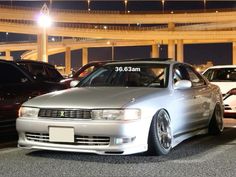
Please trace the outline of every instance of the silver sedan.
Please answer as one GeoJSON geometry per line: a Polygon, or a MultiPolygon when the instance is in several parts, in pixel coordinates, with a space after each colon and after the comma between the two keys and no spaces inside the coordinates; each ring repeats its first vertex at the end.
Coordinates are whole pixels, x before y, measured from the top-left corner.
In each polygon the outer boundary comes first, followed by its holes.
{"type": "Polygon", "coordinates": [[[223,130],[223,113],[222,98],[219,87],[211,84],[189,65],[169,60],[159,60],[147,59],[145,60],[138,60],[110,63],[103,66],[94,71],[88,76],[81,81],[77,87],[67,90],[54,92],[34,98],[23,104],[19,112],[19,117],[17,120],[17,130],[19,135],[18,146],[22,148],[95,153],[100,154],[130,154],[143,152],[148,150],[157,155],[167,154],[171,149],[184,140],[188,138],[196,135],[208,133],[213,134],[220,134],[223,130]]]}

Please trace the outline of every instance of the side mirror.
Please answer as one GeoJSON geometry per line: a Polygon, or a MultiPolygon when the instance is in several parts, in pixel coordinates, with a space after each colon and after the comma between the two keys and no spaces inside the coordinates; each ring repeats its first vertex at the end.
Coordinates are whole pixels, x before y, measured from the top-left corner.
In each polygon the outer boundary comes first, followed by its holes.
{"type": "Polygon", "coordinates": [[[193,87],[192,86],[192,85],[191,81],[187,80],[179,80],[181,81],[177,81],[174,85],[175,89],[185,89],[193,87]]]}
{"type": "Polygon", "coordinates": [[[21,78],[21,83],[25,83],[29,81],[28,80],[27,78],[21,78]]]}
{"type": "Polygon", "coordinates": [[[74,80],[70,82],[70,86],[71,88],[76,87],[79,83],[79,81],[78,80],[74,80]]]}

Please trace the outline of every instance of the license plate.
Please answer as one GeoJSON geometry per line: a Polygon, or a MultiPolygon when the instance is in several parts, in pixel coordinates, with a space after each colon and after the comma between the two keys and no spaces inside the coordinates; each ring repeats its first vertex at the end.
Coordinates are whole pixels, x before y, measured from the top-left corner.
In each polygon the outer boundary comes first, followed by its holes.
{"type": "Polygon", "coordinates": [[[69,143],[74,142],[74,130],[73,128],[59,127],[49,127],[49,142],[67,142],[69,143]]]}

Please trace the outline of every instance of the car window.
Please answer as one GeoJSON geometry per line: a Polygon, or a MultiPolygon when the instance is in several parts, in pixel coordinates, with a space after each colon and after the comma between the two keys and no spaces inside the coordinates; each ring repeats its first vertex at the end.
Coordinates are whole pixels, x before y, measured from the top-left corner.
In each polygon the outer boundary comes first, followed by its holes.
{"type": "Polygon", "coordinates": [[[162,88],[167,87],[168,79],[168,77],[169,65],[151,64],[135,64],[131,63],[133,64],[107,65],[103,66],[99,68],[92,73],[90,75],[80,82],[79,86],[85,87],[88,86],[99,87],[97,86],[114,87],[158,87],[162,88]]]}
{"type": "Polygon", "coordinates": [[[186,69],[189,75],[189,79],[192,83],[193,87],[201,86],[205,84],[205,82],[203,78],[201,77],[199,73],[198,73],[192,68],[188,66],[187,65],[186,69]]]}
{"type": "Polygon", "coordinates": [[[180,80],[190,80],[188,73],[184,65],[180,64],[174,66],[174,70],[173,72],[174,74],[173,79],[174,83],[175,83],[180,80]]]}
{"type": "Polygon", "coordinates": [[[80,79],[85,77],[91,73],[99,67],[102,65],[98,63],[94,64],[90,64],[92,63],[85,65],[80,68],[72,77],[76,79],[77,79],[81,80],[80,79]]]}
{"type": "Polygon", "coordinates": [[[211,80],[213,72],[213,70],[212,69],[208,69],[206,72],[205,71],[203,75],[209,80],[211,80]]]}
{"type": "Polygon", "coordinates": [[[44,64],[30,63],[18,63],[18,64],[23,70],[27,71],[27,73],[37,81],[49,81],[58,82],[64,78],[62,76],[54,67],[45,65],[44,64]]]}
{"type": "Polygon", "coordinates": [[[85,77],[93,71],[95,67],[93,66],[91,66],[89,67],[82,72],[77,76],[77,78],[81,78],[85,77]]]}
{"type": "Polygon", "coordinates": [[[47,74],[45,70],[43,65],[39,64],[30,64],[30,72],[35,76],[37,80],[45,80],[47,78],[47,74]]]}
{"type": "Polygon", "coordinates": [[[46,80],[47,79],[49,81],[59,82],[59,81],[63,79],[62,75],[54,68],[52,67],[45,67],[47,74],[46,80]]]}
{"type": "Polygon", "coordinates": [[[213,68],[215,69],[210,69],[206,72],[204,74],[210,82],[236,82],[236,68],[213,68]]]}
{"type": "Polygon", "coordinates": [[[25,76],[23,72],[18,69],[19,68],[15,67],[10,64],[4,63],[0,63],[0,83],[3,84],[9,84],[22,83],[26,83],[30,81],[28,79],[27,76],[25,76]]]}

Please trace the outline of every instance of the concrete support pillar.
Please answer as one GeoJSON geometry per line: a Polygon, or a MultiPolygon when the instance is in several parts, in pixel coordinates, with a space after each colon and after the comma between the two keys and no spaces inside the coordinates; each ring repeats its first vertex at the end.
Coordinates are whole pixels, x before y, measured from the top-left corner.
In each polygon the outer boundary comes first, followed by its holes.
{"type": "Polygon", "coordinates": [[[168,40],[168,58],[174,59],[175,61],[175,40],[168,40]]]}
{"type": "Polygon", "coordinates": [[[82,48],[82,66],[88,63],[88,48],[82,48]]]}
{"type": "Polygon", "coordinates": [[[38,61],[48,62],[48,36],[46,30],[47,29],[43,29],[43,32],[40,34],[38,34],[37,39],[37,44],[38,46],[37,45],[38,53],[38,61]]]}
{"type": "Polygon", "coordinates": [[[112,46],[112,61],[116,60],[115,59],[115,48],[113,44],[112,46]]]}
{"type": "Polygon", "coordinates": [[[65,60],[65,74],[68,74],[66,75],[70,74],[71,70],[71,48],[70,47],[66,47],[65,60]]]}
{"type": "MultiPolygon", "coordinates": [[[[168,40],[168,58],[176,59],[174,58],[176,58],[175,55],[175,40],[170,39],[172,40],[168,40]]],[[[173,23],[168,23],[168,30],[170,31],[174,31],[175,28],[175,24],[173,23]]]]}
{"type": "Polygon", "coordinates": [[[6,50],[5,53],[5,59],[8,60],[12,60],[11,53],[10,55],[10,50],[6,50]]]}
{"type": "Polygon", "coordinates": [[[236,42],[233,42],[232,47],[232,51],[233,63],[232,61],[233,65],[236,65],[236,42]]]}
{"type": "Polygon", "coordinates": [[[184,47],[183,40],[177,40],[177,61],[179,62],[183,62],[184,60],[184,47]]]}
{"type": "Polygon", "coordinates": [[[37,37],[37,59],[38,61],[42,61],[42,34],[38,34],[37,37]]]}
{"type": "Polygon", "coordinates": [[[175,24],[171,22],[169,23],[168,24],[168,29],[173,31],[175,28],[175,24]]]}
{"type": "Polygon", "coordinates": [[[154,58],[159,58],[160,57],[159,54],[160,56],[159,51],[159,46],[157,44],[153,44],[152,46],[151,57],[154,58]]]}

